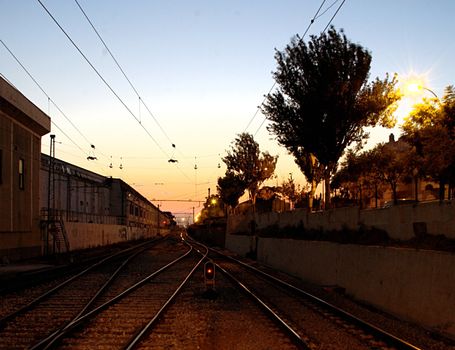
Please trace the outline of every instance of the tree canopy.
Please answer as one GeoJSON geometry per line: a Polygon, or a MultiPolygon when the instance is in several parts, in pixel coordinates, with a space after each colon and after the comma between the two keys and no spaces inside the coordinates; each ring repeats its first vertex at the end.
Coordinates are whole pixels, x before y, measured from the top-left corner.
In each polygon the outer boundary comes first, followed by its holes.
{"type": "Polygon", "coordinates": [[[444,199],[444,184],[455,185],[455,90],[453,86],[448,86],[442,99],[425,99],[422,103],[415,105],[412,111],[405,121],[402,127],[403,131],[403,138],[415,147],[416,153],[416,161],[420,171],[420,175],[430,178],[440,183],[440,199],[444,199]]]}
{"type": "Polygon", "coordinates": [[[238,204],[239,199],[243,194],[246,188],[245,183],[241,179],[239,175],[237,175],[230,171],[227,171],[224,177],[218,178],[217,190],[220,197],[223,202],[232,208],[235,208],[238,204]]]}
{"type": "Polygon", "coordinates": [[[276,136],[278,142],[294,155],[310,154],[315,156],[318,161],[324,168],[324,175],[326,182],[326,201],[330,200],[330,176],[336,169],[337,164],[346,147],[355,142],[359,142],[366,138],[365,127],[379,124],[383,126],[394,126],[392,114],[399,96],[395,92],[396,78],[387,76],[382,81],[378,78],[368,83],[371,60],[371,54],[361,46],[348,41],[342,30],[339,32],[332,26],[327,33],[323,33],[319,36],[311,36],[308,44],[296,36],[283,52],[276,51],[277,69],[274,76],[278,86],[277,90],[268,95],[262,109],[270,123],[268,130],[276,136]]]}
{"type": "Polygon", "coordinates": [[[397,192],[397,186],[399,182],[405,182],[413,177],[416,168],[415,161],[415,154],[410,144],[403,140],[395,141],[392,139],[387,143],[381,143],[376,145],[373,149],[358,153],[352,151],[348,151],[342,166],[338,171],[333,178],[333,186],[344,191],[343,195],[344,199],[354,199],[359,203],[360,207],[367,205],[371,198],[375,198],[377,207],[377,196],[384,191],[384,186],[387,185],[391,190],[394,202],[398,201],[397,192]]]}
{"type": "Polygon", "coordinates": [[[272,176],[275,170],[277,160],[278,156],[273,156],[266,152],[261,152],[258,144],[254,139],[252,135],[247,133],[241,133],[233,142],[231,149],[227,151],[227,155],[221,160],[226,164],[228,172],[231,172],[238,177],[248,191],[253,204],[255,203],[257,193],[261,184],[272,176]]]}

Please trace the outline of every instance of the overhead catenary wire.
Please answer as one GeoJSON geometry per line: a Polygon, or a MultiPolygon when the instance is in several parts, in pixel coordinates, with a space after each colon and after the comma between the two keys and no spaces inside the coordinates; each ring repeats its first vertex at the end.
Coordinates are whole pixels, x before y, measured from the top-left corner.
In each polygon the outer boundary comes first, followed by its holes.
{"type": "MultiPolygon", "coordinates": [[[[30,72],[23,64],[7,45],[5,43],[1,38],[0,41],[5,48],[9,53],[25,72],[47,98],[49,102],[51,102],[54,106],[64,117],[79,134],[79,135],[83,137],[86,142],[92,147],[93,143],[88,140],[88,139],[80,130],[71,120],[60,108],[44,89],[33,76],[30,72]]],[[[59,130],[61,130],[60,127],[59,130]]]]}
{"type": "MultiPolygon", "coordinates": [[[[6,44],[1,38],[0,41],[5,48],[17,63],[29,77],[47,98],[49,104],[51,103],[61,114],[88,144],[89,144],[90,148],[95,149],[94,145],[81,131],[63,111],[44,89],[42,86],[25,66],[6,44]]],[[[51,122],[66,138],[80,150],[84,153],[85,157],[87,157],[91,154],[85,150],[65,132],[51,119],[51,122]]],[[[10,83],[10,84],[17,89],[14,85],[10,83]]],[[[50,114],[49,110],[47,114],[50,114]]]]}
{"type": "Polygon", "coordinates": [[[66,37],[84,59],[107,87],[111,92],[124,107],[128,112],[138,123],[151,139],[164,155],[165,154],[168,159],[170,157],[165,150],[161,146],[151,134],[146,127],[142,124],[140,120],[132,111],[126,104],[123,100],[116,92],[107,81],[103,76],[96,68],[70,36],[47,8],[41,0],[37,0],[40,5],[42,6],[45,11],[59,28],[66,37]]]}
{"type": "MultiPolygon", "coordinates": [[[[253,116],[248,123],[245,129],[244,130],[245,133],[259,112],[261,107],[264,103],[266,100],[268,95],[272,92],[276,85],[275,81],[272,86],[269,90],[268,94],[264,96],[264,98],[260,105],[257,107],[255,112],[253,116]]],[[[310,28],[316,19],[316,18],[321,10],[326,1],[327,0],[323,0],[321,4],[315,14],[311,20],[304,33],[301,38],[305,37],[310,28]]],[[[264,122],[262,122],[259,128],[262,127],[262,126],[264,122]]],[[[257,130],[255,134],[254,135],[259,131],[257,130]]]]}
{"type": "Polygon", "coordinates": [[[332,4],[328,6],[325,10],[316,17],[315,16],[315,20],[316,20],[321,17],[333,7],[336,3],[340,1],[341,0],[335,0],[332,4]]]}
{"type": "MultiPolygon", "coordinates": [[[[147,134],[159,149],[168,159],[170,158],[167,153],[155,139],[147,129],[136,116],[126,104],[122,99],[115,91],[101,74],[95,67],[87,57],[64,29],[56,19],[50,12],[42,2],[41,0],[37,0],[46,12],[63,33],[84,59],[113,94],[125,108],[134,119],[138,122],[141,127],[147,134]]],[[[182,175],[188,179],[191,178],[175,163],[176,168],[182,173],[182,175]]]]}
{"type": "MultiPolygon", "coordinates": [[[[34,82],[46,96],[48,99],[48,101],[52,101],[52,103],[54,103],[47,93],[44,90],[31,74],[19,60],[4,42],[1,38],[0,41],[2,44],[11,55],[27,74],[34,82]]],[[[51,119],[51,124],[55,126],[62,134],[82,152],[86,155],[88,155],[88,152],[87,152],[76,142],[66,133],[53,121],[51,119]]],[[[5,74],[1,74],[9,84],[15,88],[17,91],[18,89],[3,75],[5,74]]],[[[83,137],[83,135],[71,121],[67,118],[68,120],[75,129],[79,131],[79,132],[83,137]]],[[[64,116],[64,113],[60,111],[60,108],[59,110],[64,116]]]]}
{"type": "Polygon", "coordinates": [[[173,147],[175,148],[175,144],[170,138],[159,122],[158,120],[150,110],[149,108],[130,79],[129,78],[120,64],[102,37],[85,11],[77,0],[74,0],[80,10],[103,45],[129,84],[137,96],[139,100],[139,112],[141,103],[145,107],[149,114],[153,119],[162,132],[173,147]]]}
{"type": "MultiPolygon", "coordinates": [[[[303,35],[300,38],[299,43],[303,40],[308,31],[315,20],[319,18],[324,14],[340,0],[337,0],[333,3],[325,10],[324,10],[322,14],[319,15],[319,13],[324,4],[326,0],[324,0],[313,18],[310,22],[310,23],[303,35]]],[[[322,32],[323,34],[328,29],[339,12],[343,6],[346,0],[343,0],[334,13],[322,32]]],[[[255,137],[266,121],[268,119],[264,117],[261,123],[257,129],[254,134],[255,137]]],[[[266,95],[261,105],[265,102],[267,95],[266,95]]],[[[273,86],[273,88],[276,84],[276,81],[273,86]]],[[[258,111],[259,109],[260,107],[258,107],[258,111]]]]}
{"type": "Polygon", "coordinates": [[[332,17],[328,23],[326,27],[325,27],[323,32],[324,32],[328,29],[331,24],[333,20],[336,16],[344,4],[346,0],[343,0],[339,7],[337,9],[332,17]]]}

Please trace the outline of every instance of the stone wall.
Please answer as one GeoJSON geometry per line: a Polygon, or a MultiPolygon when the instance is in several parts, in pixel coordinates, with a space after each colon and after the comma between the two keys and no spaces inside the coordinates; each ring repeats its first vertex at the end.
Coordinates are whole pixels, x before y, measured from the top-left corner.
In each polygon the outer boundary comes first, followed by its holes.
{"type": "MultiPolygon", "coordinates": [[[[88,223],[70,222],[65,222],[65,227],[70,246],[70,250],[77,250],[113,244],[115,243],[154,237],[158,235],[156,229],[148,231],[146,229],[134,227],[129,227],[121,225],[112,225],[88,223]]],[[[160,228],[160,235],[165,235],[169,233],[169,229],[160,228]]]]}
{"type": "MultiPolygon", "coordinates": [[[[345,288],[346,292],[356,298],[397,316],[450,335],[455,338],[455,315],[452,307],[455,303],[455,254],[447,252],[333,243],[329,242],[255,237],[250,235],[241,235],[251,233],[252,215],[229,216],[226,237],[226,248],[243,255],[256,251],[258,261],[306,280],[322,285],[335,285],[345,288]]],[[[356,230],[362,227],[385,230],[391,238],[402,240],[411,239],[421,234],[442,235],[455,240],[455,204],[451,201],[422,203],[396,206],[388,208],[361,210],[355,207],[335,209],[324,212],[308,213],[304,210],[256,215],[256,229],[295,227],[328,231],[346,229],[356,230]]]]}
{"type": "MultiPolygon", "coordinates": [[[[394,206],[387,208],[361,210],[356,207],[350,207],[334,209],[322,212],[309,213],[303,209],[280,213],[266,213],[256,214],[256,229],[263,229],[275,225],[281,228],[303,225],[304,228],[331,231],[345,228],[356,230],[361,227],[383,229],[392,239],[407,240],[413,238],[416,234],[425,233],[436,235],[444,235],[448,238],[455,238],[455,202],[449,201],[440,201],[394,206]]],[[[251,232],[251,225],[252,217],[250,213],[240,215],[232,215],[228,219],[227,233],[246,233],[251,232]]]]}
{"type": "MultiPolygon", "coordinates": [[[[359,300],[366,302],[401,318],[415,322],[443,333],[455,336],[455,315],[452,307],[455,303],[455,275],[452,270],[455,265],[455,254],[443,252],[396,248],[349,245],[344,245],[328,242],[317,242],[285,239],[259,238],[257,255],[258,261],[303,279],[322,285],[336,285],[346,289],[346,293],[359,300]]],[[[243,254],[249,250],[249,236],[229,235],[226,244],[228,248],[243,254]]]]}

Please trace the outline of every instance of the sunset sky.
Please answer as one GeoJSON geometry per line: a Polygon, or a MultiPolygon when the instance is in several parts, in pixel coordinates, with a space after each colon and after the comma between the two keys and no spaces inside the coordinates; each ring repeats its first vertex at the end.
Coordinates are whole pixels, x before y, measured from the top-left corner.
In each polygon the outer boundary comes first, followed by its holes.
{"type": "MultiPolygon", "coordinates": [[[[226,169],[221,159],[238,133],[246,131],[253,134],[261,149],[279,157],[274,184],[280,183],[291,174],[298,184],[304,184],[304,178],[292,160],[268,132],[262,115],[256,111],[273,84],[272,72],[275,68],[274,49],[282,50],[294,35],[304,33],[322,2],[318,0],[246,1],[137,1],[77,0],[113,54],[140,96],[141,100],[117,67],[74,0],[40,0],[123,102],[113,94],[36,0],[0,0],[0,39],[27,69],[51,99],[40,90],[0,42],[0,73],[53,119],[52,133],[56,134],[56,157],[106,176],[120,177],[164,210],[173,211],[179,217],[188,217],[201,209],[198,202],[173,202],[169,200],[204,200],[210,187],[216,193],[216,179],[224,174],[226,169]],[[86,160],[91,155],[98,160],[86,160]],[[179,161],[170,164],[169,158],[179,161]]],[[[343,28],[348,38],[370,50],[372,55],[371,79],[395,73],[402,77],[412,75],[422,77],[425,85],[441,97],[445,86],[455,84],[454,1],[392,0],[375,1],[347,0],[331,23],[338,29],[343,28]]],[[[326,1],[305,38],[312,34],[318,35],[327,25],[342,1],[326,1]]],[[[390,130],[372,130],[371,144],[387,140],[390,130]]],[[[43,152],[49,153],[49,135],[42,138],[43,152]]],[[[431,97],[423,93],[403,102],[409,105],[424,96],[431,97]]]]}

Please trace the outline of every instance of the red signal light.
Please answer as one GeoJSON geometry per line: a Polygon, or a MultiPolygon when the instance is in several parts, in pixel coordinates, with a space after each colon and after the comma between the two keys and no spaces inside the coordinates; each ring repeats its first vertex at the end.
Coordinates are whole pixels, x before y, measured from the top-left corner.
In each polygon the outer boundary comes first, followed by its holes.
{"type": "Polygon", "coordinates": [[[209,261],[205,263],[204,268],[204,278],[206,286],[214,286],[215,282],[215,264],[211,261],[209,261]]]}

